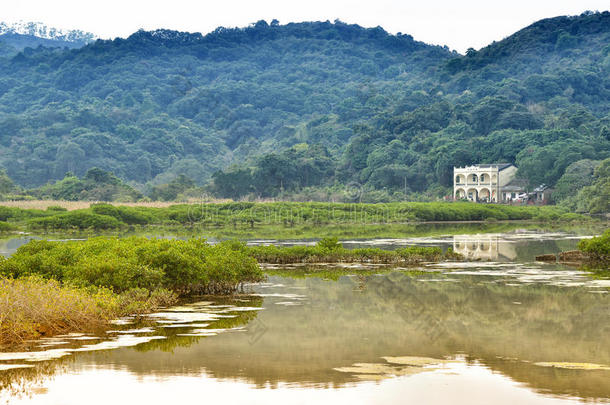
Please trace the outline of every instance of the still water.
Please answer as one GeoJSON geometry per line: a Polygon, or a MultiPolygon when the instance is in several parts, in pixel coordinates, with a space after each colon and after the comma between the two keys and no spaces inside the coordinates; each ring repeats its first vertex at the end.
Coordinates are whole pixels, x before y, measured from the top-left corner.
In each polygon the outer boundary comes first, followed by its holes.
{"type": "MultiPolygon", "coordinates": [[[[200,297],[137,322],[129,318],[117,320],[114,331],[96,335],[75,334],[40,340],[36,353],[0,353],[0,398],[6,403],[17,404],[202,403],[336,403],[421,404],[610,403],[610,282],[571,267],[534,262],[534,255],[573,249],[580,237],[562,233],[513,232],[504,234],[465,235],[414,239],[385,239],[344,241],[346,246],[379,246],[390,248],[412,244],[449,246],[477,261],[423,266],[406,269],[346,266],[339,269],[291,267],[270,269],[268,281],[251,287],[249,293],[230,298],[200,297]]],[[[7,255],[21,243],[15,239],[0,246],[7,255]]]]}

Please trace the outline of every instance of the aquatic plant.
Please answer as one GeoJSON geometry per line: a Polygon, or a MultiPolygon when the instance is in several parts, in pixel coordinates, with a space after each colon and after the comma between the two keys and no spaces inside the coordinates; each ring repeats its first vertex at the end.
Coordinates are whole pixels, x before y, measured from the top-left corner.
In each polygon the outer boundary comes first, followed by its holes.
{"type": "Polygon", "coordinates": [[[176,240],[138,237],[122,238],[110,238],[99,237],[81,241],[70,241],[64,242],[40,240],[29,243],[19,248],[10,258],[0,262],[0,274],[17,278],[34,274],[79,286],[90,286],[107,287],[118,293],[135,288],[151,291],[160,288],[170,289],[181,295],[200,293],[216,294],[233,292],[244,283],[262,281],[263,275],[255,259],[230,244],[209,245],[204,239],[176,240]]]}
{"type": "Polygon", "coordinates": [[[81,211],[73,211],[45,217],[30,219],[29,224],[30,228],[35,229],[94,229],[98,230],[103,229],[116,229],[125,224],[110,215],[101,215],[83,210],[81,211]]]}
{"type": "Polygon", "coordinates": [[[414,264],[429,261],[439,261],[445,259],[456,259],[460,257],[450,249],[444,254],[440,247],[423,247],[413,246],[392,250],[384,250],[377,248],[346,249],[339,244],[335,238],[326,238],[321,240],[314,246],[294,246],[286,247],[270,245],[256,246],[249,246],[244,248],[247,253],[256,258],[259,262],[273,264],[306,263],[338,263],[342,262],[361,263],[396,264],[414,264]]]}
{"type": "Polygon", "coordinates": [[[15,228],[14,226],[6,222],[0,221],[0,233],[4,232],[8,232],[14,230],[15,228]]]}
{"type": "Polygon", "coordinates": [[[61,283],[53,279],[45,279],[37,274],[19,279],[9,279],[0,277],[0,346],[21,344],[30,339],[74,331],[91,331],[105,326],[114,318],[130,314],[148,312],[175,302],[176,296],[167,291],[159,290],[154,292],[131,290],[119,295],[106,288],[78,287],[61,283]]]}
{"type": "MultiPolygon", "coordinates": [[[[567,211],[563,208],[552,206],[516,206],[467,203],[463,202],[447,203],[448,202],[368,204],[274,202],[276,203],[225,203],[203,204],[179,204],[160,208],[144,206],[131,207],[106,204],[93,204],[89,207],[66,212],[49,208],[45,210],[27,209],[0,206],[0,221],[22,224],[32,229],[57,230],[82,229],[92,229],[96,230],[125,228],[131,226],[162,225],[176,225],[212,227],[226,227],[251,229],[256,226],[282,225],[289,227],[346,224],[391,224],[428,221],[490,221],[513,220],[552,221],[565,219],[566,223],[576,219],[573,215],[562,217],[567,211]]],[[[586,217],[578,216],[581,220],[586,217]]]]}
{"type": "Polygon", "coordinates": [[[585,253],[589,256],[591,260],[596,261],[608,263],[610,262],[610,229],[608,229],[600,236],[589,239],[584,239],[578,243],[578,249],[585,253]]]}

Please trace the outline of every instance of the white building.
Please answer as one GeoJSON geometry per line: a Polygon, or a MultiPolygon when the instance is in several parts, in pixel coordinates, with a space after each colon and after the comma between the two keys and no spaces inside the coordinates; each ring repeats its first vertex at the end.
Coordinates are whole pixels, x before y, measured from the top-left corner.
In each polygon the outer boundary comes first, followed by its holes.
{"type": "Polygon", "coordinates": [[[514,165],[506,163],[501,164],[483,164],[464,167],[454,167],[454,200],[467,199],[471,201],[490,202],[504,202],[514,200],[522,191],[522,187],[509,184],[514,180],[517,169],[514,165]]]}

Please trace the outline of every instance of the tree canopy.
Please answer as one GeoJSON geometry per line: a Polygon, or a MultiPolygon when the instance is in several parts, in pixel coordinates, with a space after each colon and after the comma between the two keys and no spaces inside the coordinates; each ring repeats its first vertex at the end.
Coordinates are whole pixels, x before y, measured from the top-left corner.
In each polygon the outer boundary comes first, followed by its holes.
{"type": "MultiPolygon", "coordinates": [[[[169,184],[183,175],[199,186],[207,185],[219,197],[241,198],[247,196],[274,197],[313,188],[349,187],[350,183],[389,195],[395,193],[443,195],[452,183],[452,167],[475,163],[511,162],[519,166],[519,174],[533,186],[543,183],[554,186],[575,161],[602,161],[610,156],[610,12],[544,19],[480,50],[460,55],[445,47],[426,45],[405,34],[391,35],[379,27],[367,29],[339,21],[283,24],[259,22],[245,28],[219,28],[207,35],[162,30],[140,31],[125,39],[100,40],[78,49],[26,48],[18,54],[0,52],[0,164],[18,186],[39,187],[50,181],[62,180],[66,171],[82,178],[93,166],[113,173],[123,181],[151,188],[169,184]]],[[[156,190],[167,199],[177,189],[156,190]]]]}

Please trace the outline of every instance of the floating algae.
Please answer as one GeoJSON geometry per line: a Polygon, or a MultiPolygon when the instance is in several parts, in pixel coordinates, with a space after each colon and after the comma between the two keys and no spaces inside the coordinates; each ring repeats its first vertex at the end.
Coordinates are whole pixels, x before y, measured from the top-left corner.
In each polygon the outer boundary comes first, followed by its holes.
{"type": "Polygon", "coordinates": [[[434,359],[435,358],[406,356],[398,357],[386,357],[381,357],[388,363],[356,363],[351,366],[345,367],[333,368],[336,371],[353,374],[357,378],[363,380],[379,380],[396,376],[404,376],[417,374],[423,372],[436,370],[429,365],[437,365],[446,363],[452,360],[434,359]]]}
{"type": "Polygon", "coordinates": [[[234,317],[229,315],[220,315],[212,313],[192,312],[162,312],[158,313],[152,314],[148,317],[153,318],[159,318],[156,323],[167,324],[174,324],[178,323],[182,324],[192,322],[202,322],[215,321],[221,318],[228,317],[234,317]]]}
{"type": "Polygon", "coordinates": [[[283,301],[279,302],[276,302],[275,305],[292,306],[302,306],[303,304],[299,302],[289,301],[283,301]]]}
{"type": "Polygon", "coordinates": [[[236,328],[220,329],[195,329],[188,333],[177,334],[177,336],[196,337],[205,337],[214,336],[220,333],[231,331],[242,331],[246,329],[243,327],[234,327],[236,328]]]}
{"type": "Polygon", "coordinates": [[[403,376],[417,374],[426,371],[430,371],[433,369],[414,366],[410,366],[402,367],[394,365],[375,363],[356,363],[351,366],[345,367],[334,368],[335,371],[354,374],[360,378],[362,375],[369,375],[384,376],[387,378],[393,376],[403,376]]]}
{"type": "Polygon", "coordinates": [[[160,325],[161,327],[166,328],[204,328],[210,325],[209,323],[178,323],[174,324],[166,324],[160,325]]]}
{"type": "Polygon", "coordinates": [[[412,366],[421,367],[432,365],[444,364],[450,362],[454,362],[454,360],[436,359],[437,358],[422,357],[410,356],[392,357],[387,356],[385,357],[381,357],[389,363],[395,364],[412,366]]]}
{"type": "Polygon", "coordinates": [[[538,362],[534,365],[545,367],[550,367],[566,369],[575,370],[597,370],[610,371],[610,366],[598,364],[590,363],[582,363],[560,362],[538,362]]]}
{"type": "Polygon", "coordinates": [[[380,381],[390,378],[392,377],[388,375],[374,374],[356,374],[356,377],[361,380],[366,381],[380,381]]]}

